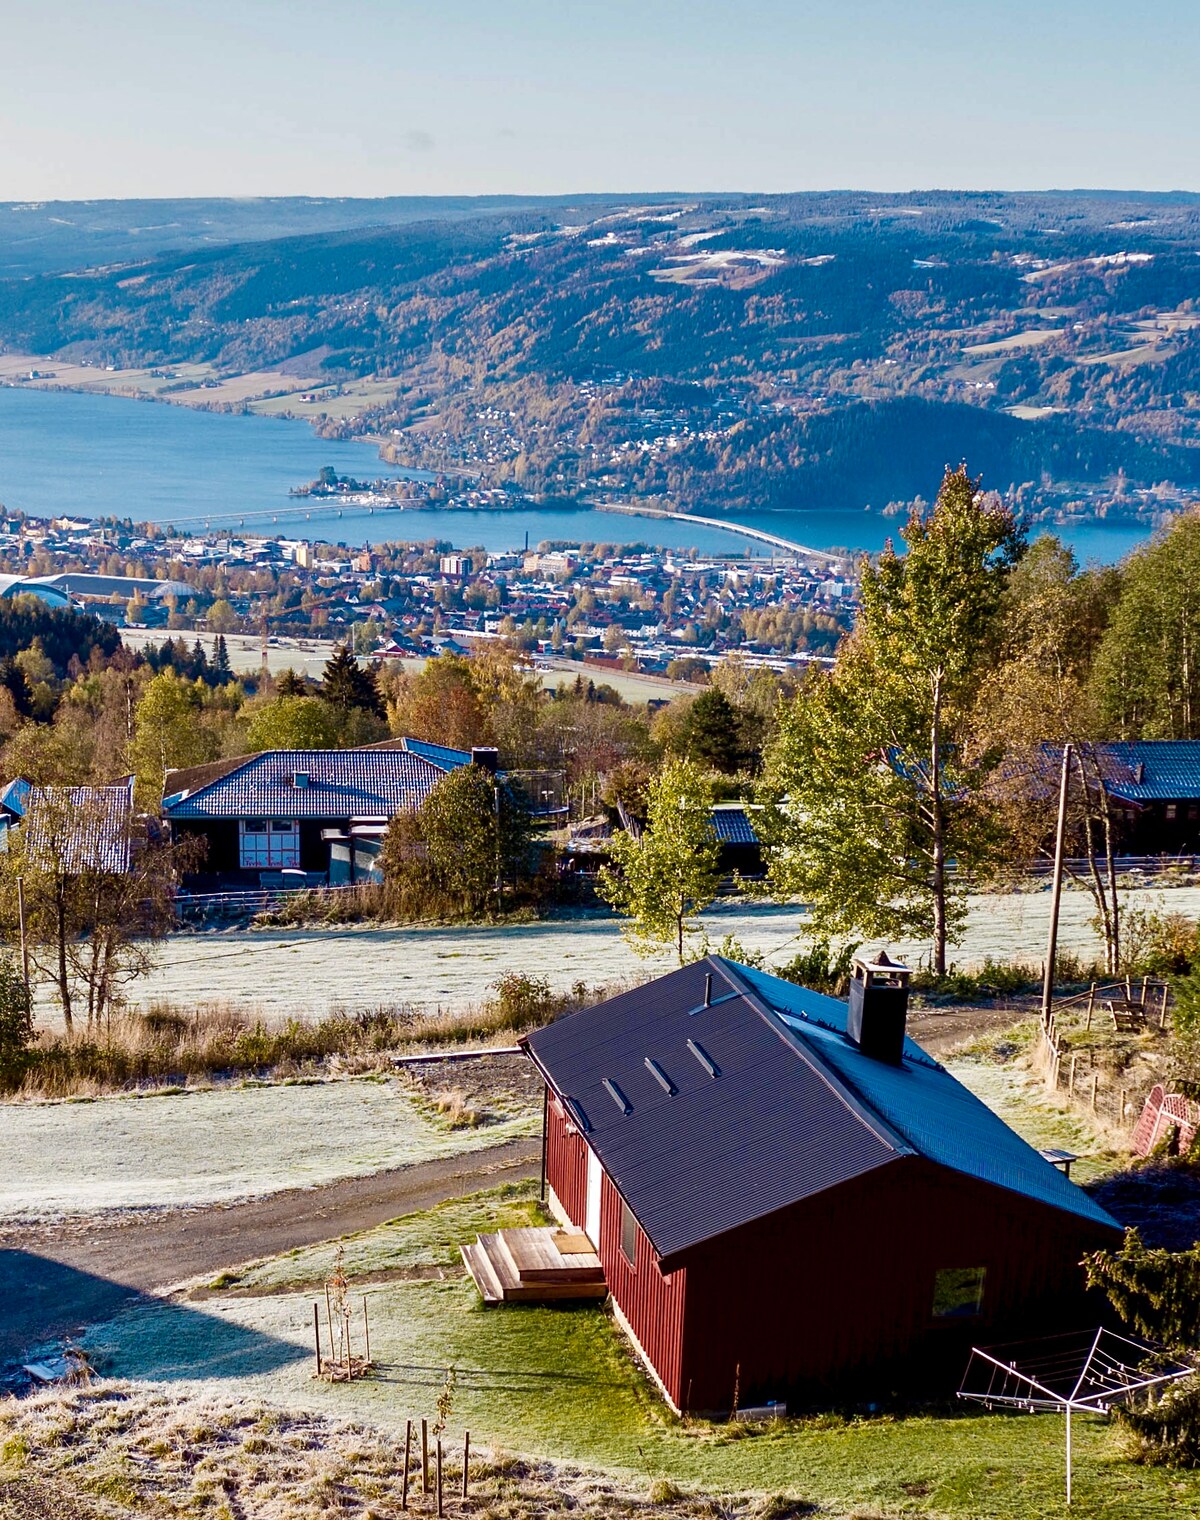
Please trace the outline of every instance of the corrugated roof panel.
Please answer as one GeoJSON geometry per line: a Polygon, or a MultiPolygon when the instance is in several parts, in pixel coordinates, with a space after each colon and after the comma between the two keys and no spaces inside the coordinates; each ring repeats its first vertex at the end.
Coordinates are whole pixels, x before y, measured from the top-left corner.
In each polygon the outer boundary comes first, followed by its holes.
{"type": "Polygon", "coordinates": [[[710,816],[713,833],[719,842],[724,844],[757,845],[759,840],[750,818],[745,808],[719,806],[713,808],[710,816]]]}
{"type": "Polygon", "coordinates": [[[690,1013],[703,999],[707,969],[724,982],[719,961],[688,966],[643,987],[569,1016],[529,1037],[527,1044],[560,1093],[582,1104],[591,1124],[588,1140],[662,1258],[693,1245],[893,1160],[898,1151],[817,1066],[801,1057],[783,1025],[768,1021],[742,996],[690,1013]],[[703,1044],[721,1071],[713,1079],[685,1047],[689,1037],[703,1044]],[[659,1063],[678,1089],[669,1096],[645,1064],[646,1057],[659,1063]],[[623,1113],[602,1084],[615,1080],[631,1110],[623,1113]]]}
{"type": "Polygon", "coordinates": [[[910,1154],[1116,1229],[1114,1221],[910,1039],[896,1067],[867,1056],[846,1036],[847,1004],[714,956],[539,1030],[524,1042],[560,1094],[583,1108],[589,1119],[587,1139],[662,1258],[671,1258],[699,1243],[910,1154]],[[687,1047],[690,1040],[717,1067],[718,1077],[687,1047]],[[666,1072],[677,1091],[667,1092],[652,1066],[666,1072]],[[704,1007],[705,979],[711,972],[713,1003],[704,1007]],[[614,1102],[612,1085],[626,1103],[614,1102]]]}
{"type": "Polygon", "coordinates": [[[1115,1225],[1115,1221],[1079,1187],[1045,1159],[962,1084],[906,1037],[904,1061],[898,1067],[867,1056],[845,1035],[847,1004],[740,966],[736,971],[764,998],[838,1075],[886,1122],[904,1136],[918,1153],[951,1169],[1069,1211],[1102,1224],[1115,1225]]]}

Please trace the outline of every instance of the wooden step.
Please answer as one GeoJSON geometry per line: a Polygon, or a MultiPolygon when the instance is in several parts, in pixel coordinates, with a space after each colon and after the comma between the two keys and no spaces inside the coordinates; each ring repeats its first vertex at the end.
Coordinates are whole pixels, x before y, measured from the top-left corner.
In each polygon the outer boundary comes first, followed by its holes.
{"type": "Polygon", "coordinates": [[[520,1276],[509,1254],[503,1245],[500,1235],[493,1233],[478,1235],[478,1243],[487,1256],[493,1272],[501,1287],[505,1300],[519,1295],[521,1284],[520,1276]]]}
{"type": "Polygon", "coordinates": [[[477,1242],[473,1244],[465,1244],[459,1248],[465,1264],[485,1304],[494,1305],[503,1302],[503,1288],[492,1268],[488,1255],[477,1242]]]}
{"type": "Polygon", "coordinates": [[[510,1252],[500,1234],[481,1234],[475,1247],[486,1259],[500,1290],[500,1302],[541,1302],[586,1299],[601,1299],[607,1296],[608,1288],[602,1278],[598,1281],[523,1281],[516,1269],[510,1252]]]}
{"type": "Polygon", "coordinates": [[[537,1282],[601,1282],[605,1279],[602,1266],[596,1254],[563,1256],[554,1242],[554,1231],[548,1227],[501,1231],[501,1240],[520,1277],[522,1284],[537,1282]]]}

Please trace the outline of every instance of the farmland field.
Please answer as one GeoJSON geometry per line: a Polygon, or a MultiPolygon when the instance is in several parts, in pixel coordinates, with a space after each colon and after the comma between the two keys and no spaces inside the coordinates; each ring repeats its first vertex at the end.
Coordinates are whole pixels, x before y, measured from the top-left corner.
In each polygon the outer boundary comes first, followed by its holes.
{"type": "Polygon", "coordinates": [[[540,1114],[496,1111],[493,1121],[468,1130],[452,1130],[425,1113],[395,1079],[361,1079],[298,1084],[244,1085],[142,1096],[109,1097],[86,1102],[16,1103],[0,1107],[0,1215],[9,1225],[121,1210],[194,1206],[231,1201],[373,1173],[476,1150],[537,1130],[540,1114]]]}
{"type": "MultiPolygon", "coordinates": [[[[557,990],[581,980],[592,986],[663,972],[675,963],[670,950],[649,958],[638,957],[623,938],[617,919],[599,915],[515,925],[364,927],[312,930],[240,930],[171,937],[162,947],[157,968],[132,990],[137,1007],[164,1000],[181,1005],[224,1002],[274,1017],[323,1015],[330,1007],[364,1008],[401,1002],[429,1008],[459,1006],[483,1000],[492,982],[508,971],[546,977],[557,990]]],[[[1037,966],[1044,955],[1050,893],[1043,891],[1024,894],[973,896],[964,943],[951,953],[960,966],[976,965],[988,956],[1037,966]]],[[[733,900],[716,904],[702,919],[714,950],[728,934],[777,965],[791,959],[807,942],[798,908],[733,900]]],[[[1081,892],[1067,892],[1063,901],[1059,949],[1091,960],[1099,951],[1090,902],[1081,892]]],[[[1200,888],[1142,889],[1129,896],[1146,910],[1200,916],[1200,888]]],[[[888,946],[917,964],[929,956],[927,941],[896,941],[888,946]]],[[[53,1023],[53,1010],[46,1004],[42,1019],[53,1023]]]]}

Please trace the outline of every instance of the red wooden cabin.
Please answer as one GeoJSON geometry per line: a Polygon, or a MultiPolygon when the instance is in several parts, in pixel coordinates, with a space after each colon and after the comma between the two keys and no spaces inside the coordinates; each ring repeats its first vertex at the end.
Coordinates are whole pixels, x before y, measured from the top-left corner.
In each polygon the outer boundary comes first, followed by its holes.
{"type": "Polygon", "coordinates": [[[870,1398],[905,1383],[953,1387],[971,1345],[1096,1318],[1085,1304],[1081,1255],[1120,1240],[1117,1223],[904,1034],[908,973],[886,961],[857,969],[849,1005],[717,957],[711,957],[561,1020],[522,1042],[547,1082],[546,1181],[550,1208],[596,1244],[618,1319],[668,1401],[676,1410],[721,1412],[773,1400],[811,1400],[847,1391],[870,1398]]]}

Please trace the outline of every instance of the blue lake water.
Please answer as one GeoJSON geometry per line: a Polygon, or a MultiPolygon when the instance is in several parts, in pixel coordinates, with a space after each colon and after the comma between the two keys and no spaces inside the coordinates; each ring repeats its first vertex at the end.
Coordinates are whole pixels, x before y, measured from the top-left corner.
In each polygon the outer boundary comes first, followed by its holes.
{"type": "MultiPolygon", "coordinates": [[[[288,499],[288,490],[312,480],[324,464],[361,479],[410,473],[381,464],[374,449],[362,443],[324,441],[302,422],[193,411],[183,407],[92,394],[0,387],[0,504],[38,516],[64,514],[183,525],[194,530],[223,527],[349,544],[439,539],[496,551],[552,539],[622,543],[640,542],[712,553],[743,553],[750,543],[727,531],[595,510],[544,510],[535,507],[502,513],[418,509],[372,512],[309,499],[288,499]]],[[[877,550],[901,525],[873,511],[812,510],[739,514],[739,521],[818,549],[877,550]]],[[[1083,560],[1115,561],[1145,539],[1147,529],[1133,525],[1097,522],[1056,529],[1083,560]]]]}

